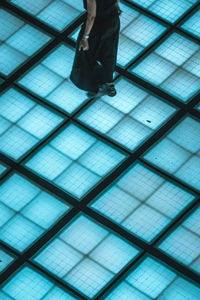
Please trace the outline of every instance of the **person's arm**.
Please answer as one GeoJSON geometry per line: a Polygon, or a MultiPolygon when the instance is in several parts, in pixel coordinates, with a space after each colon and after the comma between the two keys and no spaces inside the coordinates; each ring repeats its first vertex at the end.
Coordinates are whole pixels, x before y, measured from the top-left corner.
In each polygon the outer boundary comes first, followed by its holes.
{"type": "Polygon", "coordinates": [[[82,50],[88,50],[89,48],[88,41],[86,37],[84,37],[89,35],[91,30],[94,23],[94,22],[96,15],[96,0],[87,0],[87,17],[85,29],[82,40],[80,41],[79,50],[82,48],[84,49],[82,50]]]}

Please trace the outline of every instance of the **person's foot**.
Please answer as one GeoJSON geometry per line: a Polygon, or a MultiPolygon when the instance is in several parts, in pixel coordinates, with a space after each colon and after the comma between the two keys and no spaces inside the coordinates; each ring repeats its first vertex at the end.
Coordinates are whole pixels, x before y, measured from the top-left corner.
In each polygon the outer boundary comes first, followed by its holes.
{"type": "Polygon", "coordinates": [[[114,84],[108,84],[107,91],[107,95],[111,97],[113,97],[117,94],[114,84]]]}

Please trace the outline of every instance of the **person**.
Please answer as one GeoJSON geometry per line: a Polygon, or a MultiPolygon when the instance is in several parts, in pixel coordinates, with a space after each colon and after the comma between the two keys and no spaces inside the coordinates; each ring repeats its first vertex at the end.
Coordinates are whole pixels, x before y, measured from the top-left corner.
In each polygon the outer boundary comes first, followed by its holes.
{"type": "Polygon", "coordinates": [[[87,12],[86,17],[82,25],[77,39],[75,57],[70,75],[70,79],[78,88],[87,91],[87,97],[94,97],[98,98],[106,94],[112,97],[116,95],[116,90],[113,81],[113,75],[116,65],[120,26],[120,20],[119,16],[121,12],[119,5],[119,0],[83,0],[83,5],[87,12]]]}

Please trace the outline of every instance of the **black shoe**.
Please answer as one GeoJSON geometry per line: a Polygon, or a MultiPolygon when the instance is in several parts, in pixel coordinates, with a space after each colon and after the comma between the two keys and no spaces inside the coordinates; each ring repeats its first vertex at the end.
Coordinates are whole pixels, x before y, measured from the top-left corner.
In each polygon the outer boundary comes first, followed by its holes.
{"type": "Polygon", "coordinates": [[[113,97],[117,94],[116,90],[114,86],[114,84],[109,84],[107,88],[107,95],[111,97],[113,97]]]}

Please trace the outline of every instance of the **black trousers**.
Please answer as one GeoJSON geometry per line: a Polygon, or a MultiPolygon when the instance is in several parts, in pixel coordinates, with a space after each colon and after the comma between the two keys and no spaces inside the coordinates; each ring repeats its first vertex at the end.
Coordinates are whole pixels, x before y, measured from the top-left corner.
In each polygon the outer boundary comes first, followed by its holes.
{"type": "Polygon", "coordinates": [[[78,87],[83,90],[97,92],[99,85],[100,85],[106,82],[113,82],[113,72],[114,74],[117,58],[117,52],[119,39],[120,25],[120,20],[118,12],[110,18],[106,20],[101,20],[95,19],[92,29],[90,33],[89,44],[89,50],[82,51],[84,50],[79,51],[79,44],[82,37],[84,33],[85,29],[86,22],[83,23],[80,30],[76,44],[76,51],[73,64],[72,70],[70,76],[71,81],[78,87]]]}

